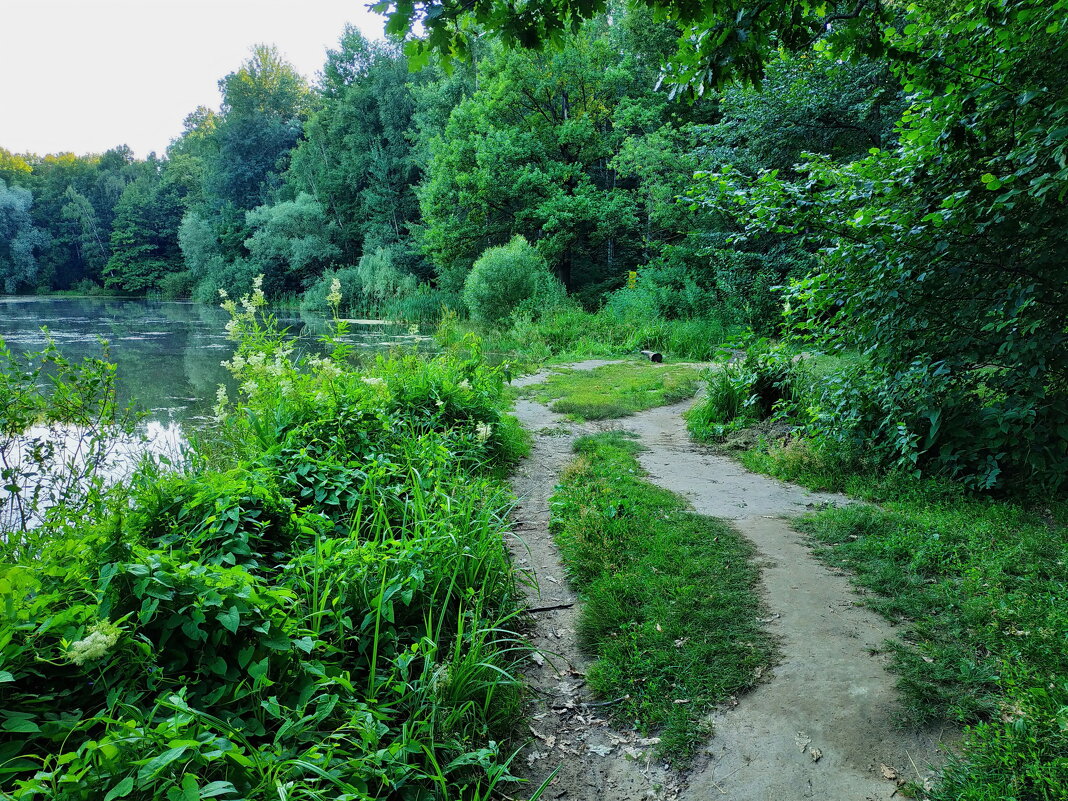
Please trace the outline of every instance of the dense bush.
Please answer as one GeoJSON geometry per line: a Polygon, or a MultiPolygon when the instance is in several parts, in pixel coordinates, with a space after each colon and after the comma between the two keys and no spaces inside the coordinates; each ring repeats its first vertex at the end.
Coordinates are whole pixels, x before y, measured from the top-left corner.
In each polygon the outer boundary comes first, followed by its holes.
{"type": "Polygon", "coordinates": [[[749,343],[744,357],[738,361],[715,365],[707,371],[708,384],[705,397],[687,413],[688,424],[692,433],[699,439],[714,439],[733,429],[765,420],[777,412],[782,413],[793,410],[792,402],[797,394],[798,366],[788,355],[765,340],[757,340],[749,343]]]}
{"type": "Polygon", "coordinates": [[[491,324],[500,323],[520,308],[543,309],[562,302],[564,294],[563,288],[549,270],[547,262],[523,236],[516,236],[506,245],[487,249],[476,261],[464,283],[463,300],[472,318],[481,323],[491,324]]]}

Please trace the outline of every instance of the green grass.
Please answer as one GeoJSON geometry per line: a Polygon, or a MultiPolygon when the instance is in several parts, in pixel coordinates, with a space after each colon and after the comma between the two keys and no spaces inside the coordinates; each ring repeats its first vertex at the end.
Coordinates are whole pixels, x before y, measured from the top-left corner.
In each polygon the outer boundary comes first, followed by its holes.
{"type": "Polygon", "coordinates": [[[775,649],[758,624],[760,604],[754,588],[759,573],[752,564],[753,548],[724,522],[691,513],[683,499],[644,480],[635,456],[639,446],[618,432],[583,438],[575,444],[579,458],[568,468],[551,503],[552,527],[572,584],[585,596],[578,629],[581,642],[597,659],[586,678],[600,698],[620,701],[609,707],[618,720],[661,735],[661,754],[684,764],[708,735],[706,717],[716,703],[755,684],[757,670],[770,663],[775,649]]]}
{"type": "Polygon", "coordinates": [[[607,365],[589,371],[569,370],[558,372],[542,383],[525,388],[522,394],[548,404],[552,410],[576,420],[599,420],[623,417],[651,408],[677,402],[693,396],[698,388],[700,371],[687,367],[661,364],[626,362],[607,365]]]}
{"type": "Polygon", "coordinates": [[[1026,801],[1068,799],[1068,508],[1062,500],[1037,505],[969,495],[957,484],[856,469],[800,440],[786,446],[762,447],[742,454],[746,466],[815,488],[845,490],[852,496],[877,502],[821,511],[800,521],[799,526],[819,543],[821,556],[831,564],[851,570],[858,584],[875,592],[868,602],[878,611],[903,625],[901,641],[893,645],[893,669],[898,673],[905,710],[914,719],[950,719],[968,724],[960,756],[949,765],[940,784],[924,796],[934,801],[1026,801]]]}

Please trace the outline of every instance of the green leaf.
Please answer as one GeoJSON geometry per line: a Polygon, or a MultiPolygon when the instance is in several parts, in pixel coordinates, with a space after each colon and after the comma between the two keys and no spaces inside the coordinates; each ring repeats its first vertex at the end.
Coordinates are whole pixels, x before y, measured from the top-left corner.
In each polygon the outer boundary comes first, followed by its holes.
{"type": "Polygon", "coordinates": [[[0,727],[3,731],[19,733],[37,733],[41,729],[31,720],[29,715],[18,715],[12,714],[6,718],[0,727]]]}
{"type": "Polygon", "coordinates": [[[134,778],[127,776],[110,790],[105,796],[103,801],[110,801],[127,796],[134,789],[134,778]]]}
{"type": "Polygon", "coordinates": [[[184,754],[188,749],[185,747],[179,747],[170,749],[152,759],[142,766],[138,773],[137,778],[138,783],[141,784],[153,778],[165,768],[184,754]]]}
{"type": "Polygon", "coordinates": [[[213,781],[201,788],[200,793],[200,798],[212,798],[231,793],[237,793],[236,789],[232,783],[225,781],[213,781]]]}
{"type": "Polygon", "coordinates": [[[187,773],[183,776],[182,783],[182,801],[196,801],[200,798],[199,789],[199,785],[195,776],[187,773]]]}
{"type": "Polygon", "coordinates": [[[14,678],[13,674],[7,671],[0,670],[0,683],[6,683],[13,682],[14,678]]]}
{"type": "Polygon", "coordinates": [[[218,614],[217,619],[221,625],[232,633],[236,633],[240,622],[240,614],[236,605],[232,605],[227,611],[218,614]]]}

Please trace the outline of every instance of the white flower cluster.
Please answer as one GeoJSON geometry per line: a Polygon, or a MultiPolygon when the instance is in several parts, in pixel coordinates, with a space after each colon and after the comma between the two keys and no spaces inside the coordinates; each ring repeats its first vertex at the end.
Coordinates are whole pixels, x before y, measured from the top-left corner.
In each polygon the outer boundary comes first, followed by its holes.
{"type": "Polygon", "coordinates": [[[479,422],[476,427],[476,437],[479,443],[484,443],[489,440],[489,439],[492,434],[492,424],[481,422],[479,422]]]}
{"type": "Polygon", "coordinates": [[[377,377],[372,377],[369,376],[361,378],[362,382],[369,385],[376,386],[385,385],[384,379],[377,377]]]}
{"type": "Polygon", "coordinates": [[[342,369],[331,359],[314,356],[309,358],[308,363],[322,377],[328,380],[332,380],[340,377],[343,373],[342,369]]]}
{"type": "Polygon", "coordinates": [[[227,391],[225,386],[220,385],[217,390],[216,397],[216,403],[213,409],[214,416],[217,422],[223,422],[227,416],[227,408],[229,401],[227,391]]]}
{"type": "Polygon", "coordinates": [[[330,306],[336,307],[339,306],[342,298],[341,292],[341,288],[339,279],[335,277],[331,282],[330,291],[326,298],[327,302],[330,306]]]}
{"type": "Polygon", "coordinates": [[[100,620],[89,629],[87,636],[80,640],[70,643],[66,648],[65,652],[68,659],[75,665],[82,665],[86,662],[96,660],[100,658],[113,648],[120,638],[122,631],[117,625],[107,620],[100,620]]]}

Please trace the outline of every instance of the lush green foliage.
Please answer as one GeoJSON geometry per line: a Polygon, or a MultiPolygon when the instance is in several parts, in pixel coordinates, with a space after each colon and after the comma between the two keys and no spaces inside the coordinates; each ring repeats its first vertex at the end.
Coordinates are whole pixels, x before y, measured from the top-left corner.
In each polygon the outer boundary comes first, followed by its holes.
{"type": "MultiPolygon", "coordinates": [[[[517,718],[521,687],[513,671],[524,649],[510,629],[522,602],[503,542],[508,496],[488,471],[513,457],[523,442],[502,412],[502,375],[481,363],[476,346],[426,362],[409,355],[384,356],[364,374],[351,369],[340,322],[325,358],[297,359],[287,341],[261,314],[264,297],[259,290],[240,304],[228,301],[237,349],[229,366],[241,390],[233,402],[220,393],[217,430],[204,436],[185,469],[144,468],[114,500],[50,515],[31,549],[17,549],[7,533],[0,575],[6,601],[0,620],[0,791],[12,799],[223,798],[489,798],[495,786],[512,781],[503,744],[517,718]]],[[[6,382],[3,408],[14,430],[34,411],[6,382]]]]}
{"type": "Polygon", "coordinates": [[[713,440],[723,436],[728,431],[765,420],[775,412],[784,410],[784,403],[792,401],[797,393],[794,388],[800,368],[761,339],[749,344],[743,359],[715,365],[706,372],[707,386],[704,398],[687,412],[688,428],[698,440],[713,440]]]}
{"type": "Polygon", "coordinates": [[[37,257],[48,241],[47,234],[34,225],[30,212],[33,200],[30,190],[15,186],[10,187],[0,179],[0,278],[5,292],[12,293],[21,289],[35,288],[38,280],[38,268],[37,257]]]}
{"type": "Polygon", "coordinates": [[[910,8],[905,26],[884,29],[880,41],[900,54],[894,68],[912,96],[899,127],[900,145],[844,165],[822,156],[809,159],[802,180],[790,182],[772,172],[744,180],[726,171],[709,177],[704,200],[723,209],[744,201],[739,225],[748,236],[763,230],[796,234],[824,249],[823,269],[795,285],[791,293],[791,324],[800,337],[868,350],[872,366],[851,389],[871,388],[877,441],[897,459],[943,471],[981,487],[1035,481],[1055,486],[1068,478],[1068,373],[1064,258],[1066,221],[1063,198],[1068,186],[1064,59],[1068,48],[1062,31],[1065,3],[1003,2],[910,8]]]}
{"type": "MultiPolygon", "coordinates": [[[[879,1],[858,3],[832,0],[781,0],[753,5],[745,0],[720,0],[702,5],[675,0],[632,0],[627,6],[652,12],[659,18],[671,21],[673,28],[667,41],[676,40],[677,50],[669,60],[668,82],[702,95],[708,88],[719,88],[732,79],[759,82],[768,52],[777,48],[802,49],[822,38],[853,50],[880,52],[863,34],[893,20],[892,7],[879,1]]],[[[608,0],[538,0],[517,8],[500,0],[446,8],[426,2],[406,3],[383,0],[371,8],[388,17],[386,31],[401,36],[418,27],[425,30],[423,37],[409,39],[406,47],[412,59],[425,62],[432,53],[442,58],[467,57],[472,53],[472,28],[491,31],[510,47],[539,48],[548,43],[558,43],[579,23],[614,9],[608,0]]]]}
{"type": "MultiPolygon", "coordinates": [[[[631,356],[642,350],[653,350],[674,358],[705,361],[713,359],[732,330],[715,317],[676,320],[622,315],[609,307],[594,314],[568,305],[537,317],[519,315],[508,328],[486,330],[479,328],[488,349],[502,353],[516,360],[525,360],[566,362],[584,358],[631,356]]],[[[452,312],[442,318],[435,335],[440,343],[447,345],[461,340],[472,329],[452,312]]]]}
{"type": "Polygon", "coordinates": [[[579,624],[579,636],[598,658],[588,674],[589,683],[602,697],[620,701],[611,708],[618,718],[661,734],[661,752],[683,761],[692,756],[705,735],[705,717],[715,704],[754,683],[757,669],[767,665],[774,652],[758,621],[759,601],[753,588],[758,574],[750,562],[752,547],[725,523],[693,514],[679,497],[643,481],[635,456],[636,445],[617,433],[579,439],[575,447],[580,457],[565,471],[560,488],[551,501],[552,526],[571,580],[586,598],[579,624]]]}
{"type": "Polygon", "coordinates": [[[484,324],[500,323],[517,311],[526,309],[528,313],[561,305],[565,294],[564,289],[550,272],[544,258],[521,236],[517,236],[505,245],[487,249],[473,265],[464,282],[463,300],[473,319],[484,324]]]}

